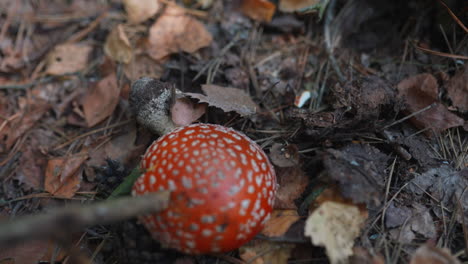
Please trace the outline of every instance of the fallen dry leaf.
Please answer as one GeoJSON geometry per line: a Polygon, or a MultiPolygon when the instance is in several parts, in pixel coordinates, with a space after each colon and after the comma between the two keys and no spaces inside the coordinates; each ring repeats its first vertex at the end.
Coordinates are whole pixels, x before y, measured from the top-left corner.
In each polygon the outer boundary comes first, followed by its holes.
{"type": "Polygon", "coordinates": [[[468,67],[465,66],[464,70],[459,71],[456,75],[451,78],[447,85],[447,90],[448,96],[452,101],[453,105],[463,112],[468,112],[468,67]]]}
{"type": "Polygon", "coordinates": [[[171,109],[171,117],[174,123],[179,126],[183,126],[191,124],[195,121],[199,119],[206,111],[206,104],[202,103],[193,103],[190,99],[186,98],[178,98],[175,102],[171,109]]]}
{"type": "Polygon", "coordinates": [[[0,145],[4,144],[5,150],[9,150],[17,140],[19,138],[26,132],[32,128],[43,116],[51,107],[47,102],[38,99],[34,100],[24,99],[26,98],[21,98],[17,101],[20,106],[20,110],[11,118],[10,122],[6,122],[6,125],[0,131],[0,145]]]}
{"type": "Polygon", "coordinates": [[[405,225],[400,228],[397,228],[389,230],[390,238],[393,240],[403,244],[408,244],[412,242],[416,237],[416,234],[411,230],[411,226],[409,225],[405,225]]]}
{"type": "Polygon", "coordinates": [[[29,263],[39,263],[48,259],[42,259],[47,253],[49,249],[52,245],[50,243],[43,240],[36,240],[34,241],[28,241],[20,243],[16,246],[4,248],[0,251],[0,263],[4,264],[10,263],[14,264],[29,263]]]}
{"type": "Polygon", "coordinates": [[[335,149],[328,149],[323,158],[323,162],[328,174],[331,178],[339,183],[341,192],[345,198],[350,198],[356,203],[365,203],[369,205],[378,205],[382,199],[384,185],[385,173],[389,157],[378,149],[367,144],[351,144],[339,150],[335,149]]]}
{"type": "Polygon", "coordinates": [[[148,54],[155,60],[159,60],[173,53],[177,53],[181,51],[192,53],[200,49],[209,45],[212,41],[212,37],[211,35],[200,22],[185,13],[184,9],[174,4],[168,4],[164,12],[151,27],[149,33],[149,43],[147,47],[148,54]]]}
{"type": "Polygon", "coordinates": [[[150,18],[158,12],[160,8],[160,0],[124,0],[123,3],[128,16],[129,22],[137,24],[145,21],[150,18]]]}
{"type": "Polygon", "coordinates": [[[57,45],[48,56],[46,73],[52,75],[61,75],[78,72],[86,68],[88,62],[88,58],[92,50],[92,46],[85,44],[71,43],[73,44],[65,44],[57,45]]]}
{"type": "Polygon", "coordinates": [[[407,104],[407,110],[411,113],[416,112],[434,103],[434,106],[430,109],[420,113],[410,119],[414,125],[422,129],[429,127],[433,129],[437,133],[441,132],[449,128],[464,125],[464,120],[451,112],[443,105],[439,102],[438,97],[439,90],[437,81],[431,74],[420,74],[405,79],[400,82],[397,87],[399,93],[399,97],[403,99],[407,104]]]}
{"type": "Polygon", "coordinates": [[[252,115],[256,113],[257,105],[253,101],[249,95],[242,90],[235,88],[225,87],[214,85],[202,85],[202,90],[206,95],[195,93],[185,93],[183,94],[199,100],[201,102],[207,103],[209,106],[213,106],[221,109],[226,112],[232,111],[236,112],[242,116],[248,116],[252,115]]]}
{"type": "Polygon", "coordinates": [[[83,109],[85,117],[86,122],[88,127],[92,127],[102,121],[106,118],[111,115],[118,103],[119,99],[120,90],[117,84],[116,74],[111,74],[106,77],[98,82],[87,94],[83,100],[83,109]]]}
{"type": "Polygon", "coordinates": [[[142,55],[138,55],[128,64],[124,64],[124,72],[126,76],[129,80],[134,81],[142,77],[143,76],[158,79],[162,76],[164,72],[164,68],[161,63],[154,60],[147,56],[142,55]]]}
{"type": "Polygon", "coordinates": [[[413,255],[411,259],[410,264],[460,264],[461,262],[454,256],[450,253],[449,249],[443,248],[438,248],[434,246],[428,244],[424,244],[417,249],[413,255]]]}
{"type": "Polygon", "coordinates": [[[240,258],[247,263],[256,264],[287,264],[290,257],[292,249],[294,249],[295,245],[290,243],[278,243],[270,241],[264,240],[255,240],[243,246],[239,250],[240,254],[240,258]]]}
{"type": "Polygon", "coordinates": [[[95,167],[102,166],[105,162],[106,159],[110,159],[119,163],[124,164],[128,164],[129,161],[143,154],[144,153],[146,144],[149,143],[148,140],[145,141],[144,137],[141,136],[137,139],[137,132],[136,123],[126,124],[124,132],[123,130],[121,134],[113,136],[112,139],[103,145],[101,141],[97,143],[99,147],[89,150],[90,159],[85,163],[89,166],[95,167]],[[137,140],[140,141],[138,145],[136,143],[137,140]]]}
{"type": "Polygon", "coordinates": [[[278,237],[284,235],[288,230],[296,221],[300,219],[300,218],[296,210],[274,210],[270,218],[266,223],[261,233],[262,234],[268,237],[278,237]]]}
{"type": "Polygon", "coordinates": [[[280,0],[278,9],[283,12],[292,12],[299,11],[302,9],[318,4],[321,0],[280,0]]]}
{"type": "Polygon", "coordinates": [[[350,258],[349,263],[352,264],[385,264],[385,261],[382,255],[378,254],[371,254],[366,248],[358,247],[354,247],[353,250],[353,256],[350,258]]]}
{"type": "Polygon", "coordinates": [[[49,160],[47,166],[45,176],[45,190],[55,196],[69,198],[73,197],[76,192],[80,187],[80,184],[82,179],[80,170],[81,166],[86,160],[89,156],[85,154],[78,154],[70,157],[64,157],[56,158],[49,160]]]}
{"type": "Polygon", "coordinates": [[[310,237],[313,244],[317,246],[324,246],[328,257],[332,264],[341,263],[347,260],[353,253],[354,239],[359,236],[361,227],[367,218],[367,211],[355,205],[331,201],[325,201],[306,219],[305,235],[310,237]]]}
{"type": "Polygon", "coordinates": [[[437,234],[436,226],[432,216],[430,212],[432,210],[418,203],[414,202],[412,206],[413,208],[413,216],[408,224],[411,225],[411,230],[419,234],[428,239],[436,238],[437,234]]]}
{"type": "Polygon", "coordinates": [[[119,24],[111,30],[106,39],[104,46],[104,50],[106,54],[114,60],[120,62],[127,64],[130,62],[133,56],[133,50],[129,40],[125,32],[124,26],[123,24],[119,24]]]}
{"type": "Polygon", "coordinates": [[[277,209],[297,209],[297,206],[295,204],[295,200],[300,197],[309,183],[309,179],[299,167],[295,166],[296,167],[292,167],[282,168],[280,167],[276,169],[276,173],[279,186],[280,186],[276,194],[275,207],[277,209]]]}
{"type": "Polygon", "coordinates": [[[297,166],[299,163],[299,158],[298,149],[296,145],[292,144],[285,145],[278,143],[274,143],[271,148],[270,151],[269,156],[273,164],[279,167],[288,167],[297,166]]]}
{"type": "Polygon", "coordinates": [[[265,22],[270,22],[275,12],[275,8],[276,8],[274,4],[267,0],[243,0],[241,4],[241,10],[244,14],[253,19],[258,21],[265,22]]]}
{"type": "Polygon", "coordinates": [[[44,155],[39,151],[38,146],[34,146],[29,144],[24,147],[27,148],[23,151],[19,161],[19,165],[15,177],[19,182],[25,185],[26,189],[43,190],[44,176],[44,169],[47,161],[44,155]]]}
{"type": "Polygon", "coordinates": [[[387,228],[393,228],[398,227],[402,225],[408,221],[412,215],[412,212],[410,208],[406,206],[396,206],[394,202],[391,202],[386,211],[385,218],[385,224],[387,228]]]}

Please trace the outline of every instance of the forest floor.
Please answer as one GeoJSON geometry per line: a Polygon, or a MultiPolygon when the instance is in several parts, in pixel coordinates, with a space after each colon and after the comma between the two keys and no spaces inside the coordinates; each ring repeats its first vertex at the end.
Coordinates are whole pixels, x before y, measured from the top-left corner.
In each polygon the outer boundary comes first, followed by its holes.
{"type": "Polygon", "coordinates": [[[58,238],[48,236],[44,226],[44,237],[26,238],[7,246],[0,234],[0,263],[362,263],[468,263],[468,66],[468,4],[463,1],[395,1],[335,0],[226,1],[200,0],[111,0],[103,1],[81,0],[0,1],[0,229],[8,220],[19,221],[26,216],[79,204],[84,206],[106,200],[136,167],[149,144],[157,138],[136,122],[128,103],[131,83],[144,75],[174,84],[183,93],[186,109],[173,109],[172,115],[188,123],[199,121],[229,126],[248,135],[264,149],[274,165],[279,186],[273,216],[255,240],[232,252],[212,255],[190,256],[159,246],[136,219],[94,225],[58,238]]]}

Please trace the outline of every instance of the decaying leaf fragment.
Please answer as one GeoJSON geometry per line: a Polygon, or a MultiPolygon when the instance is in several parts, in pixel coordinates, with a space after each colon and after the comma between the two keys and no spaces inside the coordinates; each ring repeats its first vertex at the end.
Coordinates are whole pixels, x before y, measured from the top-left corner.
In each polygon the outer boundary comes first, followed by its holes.
{"type": "Polygon", "coordinates": [[[206,111],[206,104],[198,104],[193,102],[188,98],[184,97],[182,98],[178,98],[175,102],[171,109],[171,117],[174,123],[179,126],[183,126],[188,125],[193,123],[203,115],[206,111]]]}
{"type": "Polygon", "coordinates": [[[461,70],[454,76],[450,80],[447,85],[447,92],[448,96],[452,101],[453,105],[458,108],[462,112],[468,112],[468,66],[465,66],[465,68],[461,70]]]}
{"type": "Polygon", "coordinates": [[[433,104],[431,108],[416,115],[410,119],[416,126],[422,129],[429,127],[436,132],[440,132],[452,127],[460,126],[464,124],[464,120],[451,112],[438,100],[439,87],[436,78],[429,74],[419,74],[402,80],[397,86],[399,95],[407,104],[407,109],[409,113],[414,113],[433,104]]]}
{"type": "Polygon", "coordinates": [[[289,259],[291,255],[291,251],[294,249],[295,245],[290,243],[279,243],[266,240],[255,240],[243,246],[239,250],[240,254],[240,258],[247,263],[256,264],[287,264],[289,259]]]}
{"type": "Polygon", "coordinates": [[[360,233],[361,227],[367,218],[367,211],[363,211],[356,205],[332,201],[325,201],[310,215],[306,221],[305,231],[305,235],[311,237],[312,244],[319,246],[324,246],[329,259],[332,264],[344,263],[353,253],[354,239],[358,237],[360,233]]]}
{"type": "Polygon", "coordinates": [[[444,248],[438,248],[431,245],[425,244],[418,248],[411,258],[410,264],[459,264],[461,263],[457,258],[452,255],[448,249],[444,248]]]}
{"type": "Polygon", "coordinates": [[[301,218],[299,216],[296,210],[274,210],[270,218],[266,223],[261,233],[262,234],[268,237],[276,237],[284,235],[288,230],[291,225],[301,218]]]}
{"type": "Polygon", "coordinates": [[[44,189],[55,196],[70,198],[74,196],[76,192],[80,187],[82,176],[80,172],[80,167],[85,161],[89,156],[85,154],[79,154],[69,157],[62,157],[56,158],[49,160],[46,170],[44,189]]]}
{"type": "Polygon", "coordinates": [[[197,93],[184,93],[186,95],[199,100],[199,101],[204,103],[208,103],[209,106],[213,106],[221,109],[226,112],[232,111],[236,112],[242,116],[248,116],[252,115],[256,113],[257,105],[253,101],[249,95],[240,89],[228,87],[224,87],[210,84],[211,85],[202,85],[202,90],[206,95],[201,94],[197,93]]]}

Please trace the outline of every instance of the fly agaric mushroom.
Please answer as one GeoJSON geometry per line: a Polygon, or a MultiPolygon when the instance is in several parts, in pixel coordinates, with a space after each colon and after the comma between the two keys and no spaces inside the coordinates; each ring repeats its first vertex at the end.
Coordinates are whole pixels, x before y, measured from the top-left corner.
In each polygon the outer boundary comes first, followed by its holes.
{"type": "Polygon", "coordinates": [[[254,237],[262,229],[272,210],[276,188],[275,172],[266,155],[259,146],[245,135],[227,127],[209,124],[194,124],[174,129],[169,117],[167,107],[173,99],[173,88],[153,79],[143,78],[133,83],[130,101],[136,113],[138,122],[145,124],[149,119],[151,124],[146,124],[152,131],[159,132],[171,131],[162,136],[149,147],[141,162],[144,173],[133,186],[133,194],[137,195],[166,190],[171,190],[170,204],[167,209],[159,213],[140,217],[140,219],[155,239],[164,245],[189,254],[199,254],[230,251],[239,247],[254,237]],[[154,88],[163,90],[155,93],[154,88]],[[165,123],[165,128],[158,127],[165,123]],[[144,91],[149,89],[154,91],[144,91]]]}

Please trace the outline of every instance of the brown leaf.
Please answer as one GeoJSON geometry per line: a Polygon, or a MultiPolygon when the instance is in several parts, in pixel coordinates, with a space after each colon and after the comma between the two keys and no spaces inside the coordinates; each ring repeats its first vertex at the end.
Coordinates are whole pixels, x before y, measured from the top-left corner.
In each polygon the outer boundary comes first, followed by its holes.
{"type": "Polygon", "coordinates": [[[283,12],[292,12],[299,11],[302,9],[318,4],[321,1],[317,0],[280,0],[279,5],[279,10],[283,12]]]}
{"type": "Polygon", "coordinates": [[[31,263],[38,263],[47,260],[43,258],[46,254],[51,246],[51,244],[46,241],[40,240],[36,240],[34,241],[27,241],[12,247],[3,248],[0,251],[0,263],[10,263],[14,264],[31,263]]]}
{"type": "Polygon", "coordinates": [[[288,167],[297,166],[299,163],[299,157],[297,145],[291,144],[285,146],[282,144],[276,143],[274,144],[273,144],[270,150],[269,156],[273,164],[279,167],[288,167]]]}
{"type": "Polygon", "coordinates": [[[43,154],[39,152],[38,146],[25,145],[26,149],[22,154],[19,163],[18,169],[16,173],[15,179],[22,183],[26,185],[27,188],[31,188],[34,190],[42,190],[44,181],[44,169],[47,161],[43,154]]]}
{"type": "Polygon", "coordinates": [[[241,9],[244,14],[253,19],[258,21],[265,22],[270,22],[275,12],[275,8],[276,8],[274,4],[267,0],[243,0],[241,5],[241,9]]]}
{"type": "Polygon", "coordinates": [[[340,189],[344,197],[352,200],[357,203],[365,203],[369,205],[379,205],[382,197],[384,185],[384,172],[387,166],[387,162],[389,157],[378,149],[367,144],[351,144],[339,150],[335,149],[328,149],[323,158],[323,162],[328,174],[331,178],[339,183],[340,189]]]}
{"type": "Polygon", "coordinates": [[[300,218],[296,210],[274,210],[270,218],[266,223],[261,233],[262,234],[268,237],[278,237],[284,235],[288,230],[296,221],[300,219],[300,218]]]}
{"type": "Polygon", "coordinates": [[[349,258],[353,253],[354,240],[359,236],[362,226],[367,218],[367,211],[364,207],[355,205],[348,203],[344,203],[333,201],[325,201],[306,219],[305,235],[310,237],[313,244],[317,246],[324,246],[329,259],[332,264],[341,263],[349,258]]]}
{"type": "Polygon", "coordinates": [[[443,248],[438,248],[428,244],[426,244],[419,247],[413,255],[411,259],[410,264],[459,264],[461,263],[456,257],[451,254],[449,249],[443,248]]]}
{"type": "Polygon", "coordinates": [[[463,112],[468,112],[468,67],[465,67],[464,70],[459,71],[456,75],[451,78],[447,85],[447,92],[449,97],[452,101],[453,105],[463,112]]]}
{"type": "Polygon", "coordinates": [[[276,171],[278,183],[280,187],[276,193],[275,208],[280,209],[297,209],[294,201],[301,196],[308,184],[309,179],[300,168],[296,167],[289,167],[287,168],[277,168],[276,171]]]}
{"type": "Polygon", "coordinates": [[[350,259],[349,263],[352,264],[385,264],[385,261],[381,254],[375,255],[371,255],[369,251],[367,249],[360,247],[354,247],[353,250],[353,255],[350,259]]]}
{"type": "Polygon", "coordinates": [[[123,24],[119,24],[111,30],[111,31],[108,35],[104,46],[104,50],[107,55],[116,61],[128,64],[131,60],[133,56],[133,50],[129,40],[126,34],[123,24]]]}
{"type": "Polygon", "coordinates": [[[155,61],[149,57],[144,55],[140,55],[135,57],[133,61],[128,64],[124,65],[124,72],[127,78],[133,81],[137,80],[143,76],[158,79],[162,76],[164,72],[164,68],[160,62],[155,61]]]}
{"type": "Polygon", "coordinates": [[[159,60],[173,53],[176,53],[182,51],[192,53],[201,48],[208,46],[212,41],[212,36],[204,27],[200,22],[185,13],[184,9],[174,4],[168,4],[164,12],[150,28],[149,37],[149,43],[147,49],[150,56],[155,60],[159,60]]]}
{"type": "Polygon", "coordinates": [[[87,66],[88,58],[92,50],[92,46],[85,44],[79,44],[74,43],[70,44],[65,44],[57,45],[48,56],[46,73],[53,75],[62,75],[70,73],[78,72],[82,70],[87,66]]]}
{"type": "Polygon", "coordinates": [[[241,247],[239,250],[240,254],[240,258],[247,263],[256,264],[287,264],[290,257],[292,249],[294,249],[295,245],[290,243],[278,243],[270,241],[264,240],[255,240],[250,243],[241,247]]]}
{"type": "MultiPolygon", "coordinates": [[[[149,142],[145,141],[136,146],[137,134],[137,129],[135,123],[127,124],[124,131],[120,134],[113,137],[113,138],[103,145],[100,141],[97,148],[90,150],[90,159],[86,163],[87,165],[92,166],[101,166],[105,163],[105,159],[109,159],[114,160],[123,164],[128,164],[128,162],[144,153],[144,146],[149,142]]],[[[141,134],[138,140],[142,140],[141,134]]]]}
{"type": "Polygon", "coordinates": [[[416,112],[434,103],[434,106],[430,109],[422,112],[411,118],[411,121],[418,127],[422,129],[429,127],[433,129],[436,132],[441,132],[449,128],[464,125],[464,120],[456,115],[447,110],[447,108],[439,102],[438,97],[439,88],[438,87],[437,81],[431,74],[420,74],[405,79],[398,84],[399,96],[405,100],[407,104],[407,110],[411,113],[416,112]]]}
{"type": "Polygon", "coordinates": [[[160,4],[159,0],[124,0],[123,3],[128,16],[129,22],[137,24],[143,22],[150,18],[158,12],[160,8],[160,4]]]}
{"type": "Polygon", "coordinates": [[[117,84],[117,80],[115,74],[111,74],[106,77],[98,82],[96,86],[89,92],[87,94],[83,100],[83,109],[85,117],[88,127],[92,127],[102,121],[106,118],[111,115],[118,103],[119,99],[120,90],[117,84]]]}
{"type": "Polygon", "coordinates": [[[50,105],[46,102],[42,100],[37,99],[33,101],[25,99],[21,100],[20,98],[19,102],[20,106],[20,110],[10,122],[6,123],[6,125],[0,132],[0,144],[5,144],[5,149],[8,150],[11,148],[18,138],[20,138],[23,134],[29,130],[35,125],[37,121],[41,119],[46,112],[50,109],[50,105]]]}
{"type": "Polygon", "coordinates": [[[206,104],[200,103],[197,104],[192,102],[189,98],[178,98],[175,102],[171,109],[171,117],[174,123],[179,126],[183,126],[191,124],[195,121],[199,119],[206,111],[206,104]]]}
{"type": "Polygon", "coordinates": [[[79,154],[69,157],[62,157],[49,160],[46,170],[45,179],[45,190],[54,195],[55,196],[69,198],[73,197],[76,192],[80,187],[80,184],[82,179],[80,170],[81,166],[86,160],[89,156],[86,154],[79,154]]]}
{"type": "Polygon", "coordinates": [[[183,93],[202,102],[208,103],[209,106],[213,106],[221,109],[226,112],[234,111],[243,116],[248,116],[252,115],[256,113],[257,105],[253,101],[249,95],[242,90],[235,88],[225,87],[214,85],[202,85],[202,90],[206,95],[195,93],[183,93]]]}

